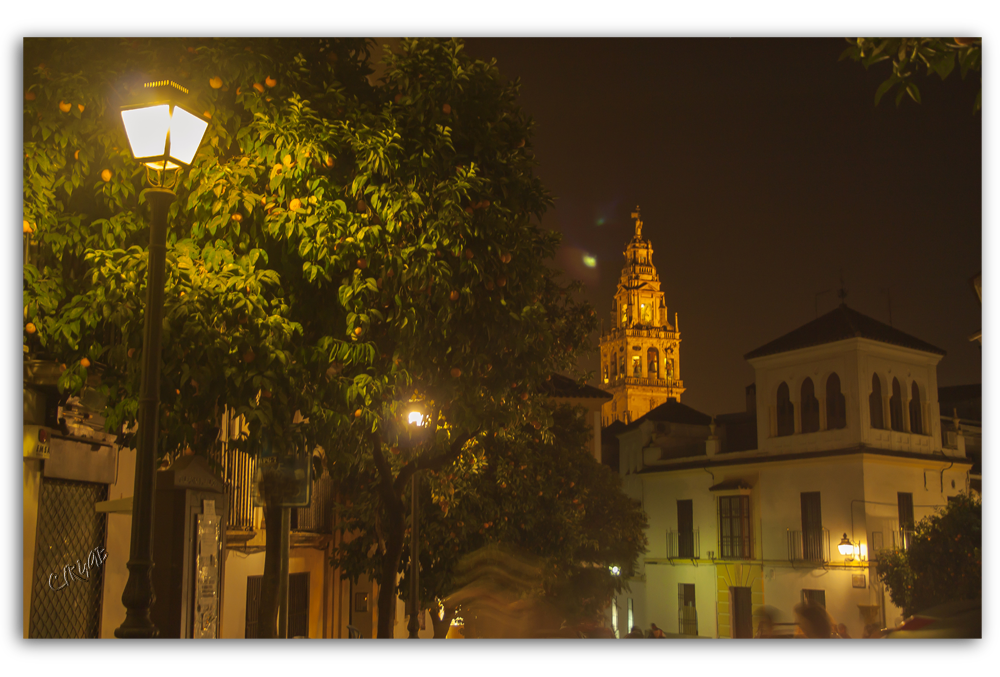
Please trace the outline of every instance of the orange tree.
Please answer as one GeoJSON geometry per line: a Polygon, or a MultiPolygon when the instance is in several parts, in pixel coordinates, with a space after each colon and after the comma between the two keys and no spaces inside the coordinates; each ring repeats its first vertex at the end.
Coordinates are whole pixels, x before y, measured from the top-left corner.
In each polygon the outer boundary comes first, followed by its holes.
{"type": "Polygon", "coordinates": [[[938,512],[918,522],[908,550],[880,554],[877,564],[877,575],[889,590],[892,601],[906,616],[952,600],[978,600],[982,594],[982,509],[981,498],[967,491],[957,496],[938,512]]]}
{"type": "MultiPolygon", "coordinates": [[[[922,99],[914,77],[925,68],[928,75],[935,74],[943,80],[949,76],[957,64],[963,80],[969,71],[981,71],[981,38],[855,38],[847,40],[851,45],[842,54],[840,58],[860,62],[867,69],[878,63],[887,62],[891,65],[891,75],[881,83],[875,94],[876,106],[884,95],[895,89],[895,100],[897,107],[907,95],[918,104],[922,99]]],[[[974,100],[973,111],[978,112],[981,108],[981,89],[974,100]]]]}
{"type": "MultiPolygon", "coordinates": [[[[621,491],[619,475],[596,461],[589,450],[589,428],[577,409],[553,405],[543,397],[532,394],[523,405],[524,415],[507,426],[478,437],[451,464],[426,471],[421,484],[420,569],[421,600],[430,613],[437,637],[443,637],[457,609],[446,599],[456,591],[456,572],[462,559],[488,545],[497,544],[542,563],[537,594],[555,614],[554,621],[574,625],[595,620],[632,571],[638,554],[645,551],[645,516],[640,506],[621,491]],[[621,567],[622,577],[610,574],[612,564],[621,567]]],[[[377,576],[383,565],[382,530],[365,529],[366,525],[386,522],[378,497],[353,492],[352,504],[342,507],[342,530],[358,534],[336,552],[336,561],[352,578],[364,573],[377,576]]],[[[400,563],[402,597],[409,598],[409,538],[400,563]]],[[[339,478],[349,486],[373,486],[352,475],[339,478]]],[[[407,463],[407,451],[401,450],[399,464],[407,463]]]]}
{"type": "MultiPolygon", "coordinates": [[[[466,57],[458,41],[407,41],[385,59],[383,77],[374,81],[367,43],[357,40],[112,40],[26,40],[24,110],[24,230],[29,257],[24,268],[24,344],[26,356],[65,364],[58,386],[67,397],[91,382],[107,395],[106,426],[116,433],[136,418],[148,231],[143,210],[143,170],[131,159],[117,110],[143,81],[168,77],[190,85],[198,109],[211,119],[205,142],[191,169],[182,174],[170,212],[163,334],[160,429],[160,453],[188,447],[201,454],[215,443],[220,412],[227,407],[246,421],[244,449],[266,442],[280,454],[291,454],[352,436],[364,441],[336,459],[371,472],[387,516],[386,563],[381,580],[380,617],[388,623],[402,543],[401,491],[411,470],[426,463],[446,465],[479,435],[523,420],[526,394],[550,371],[567,368],[594,323],[592,312],[564,295],[545,263],[555,252],[557,237],[536,224],[551,200],[533,173],[531,122],[515,103],[517,85],[502,79],[495,66],[466,57]],[[437,443],[394,465],[399,409],[416,389],[436,404],[437,443]]],[[[273,631],[273,601],[260,613],[265,632],[273,631]]],[[[276,512],[267,501],[265,524],[274,529],[276,512]]]]}

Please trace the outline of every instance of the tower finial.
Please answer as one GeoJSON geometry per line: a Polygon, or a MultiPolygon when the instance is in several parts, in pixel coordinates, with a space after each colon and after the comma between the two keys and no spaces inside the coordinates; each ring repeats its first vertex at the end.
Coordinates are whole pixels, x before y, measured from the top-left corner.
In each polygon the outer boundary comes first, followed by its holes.
{"type": "Polygon", "coordinates": [[[641,238],[642,224],[640,207],[637,204],[637,206],[630,216],[635,220],[636,238],[641,238]]]}
{"type": "Polygon", "coordinates": [[[838,292],[838,296],[840,300],[842,305],[846,305],[846,298],[847,294],[844,282],[843,272],[841,269],[840,280],[840,288],[838,292]]]}

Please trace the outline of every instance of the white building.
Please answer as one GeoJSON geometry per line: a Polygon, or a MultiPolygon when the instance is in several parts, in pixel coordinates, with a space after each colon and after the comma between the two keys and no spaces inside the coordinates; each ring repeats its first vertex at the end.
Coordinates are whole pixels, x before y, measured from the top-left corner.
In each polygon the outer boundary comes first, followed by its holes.
{"type": "Polygon", "coordinates": [[[867,623],[894,626],[902,616],[875,578],[873,561],[881,549],[905,548],[914,523],[946,504],[948,498],[968,489],[972,463],[966,456],[961,432],[942,436],[936,369],[944,351],[842,305],[831,312],[745,355],[757,375],[748,393],[748,412],[711,418],[671,400],[620,431],[620,469],[627,493],[641,501],[649,519],[649,549],[628,594],[618,598],[620,619],[631,609],[635,624],[644,629],[655,623],[666,632],[714,637],[748,637],[757,632],[755,613],[766,605],[778,611],[777,622],[792,623],[794,606],[806,599],[818,601],[857,638],[867,623]],[[837,547],[845,537],[851,544],[851,556],[841,556],[837,547]]]}

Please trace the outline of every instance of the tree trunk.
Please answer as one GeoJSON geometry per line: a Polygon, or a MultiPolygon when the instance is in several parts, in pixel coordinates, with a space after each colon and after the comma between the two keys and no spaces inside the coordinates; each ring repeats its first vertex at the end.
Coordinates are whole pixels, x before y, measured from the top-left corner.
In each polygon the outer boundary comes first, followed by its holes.
{"type": "Polygon", "coordinates": [[[434,634],[432,638],[446,638],[456,611],[454,608],[450,608],[446,606],[444,609],[444,618],[439,620],[438,615],[432,608],[430,615],[433,625],[434,634]]]}
{"type": "Polygon", "coordinates": [[[258,614],[258,636],[262,638],[275,638],[277,634],[277,618],[279,599],[278,591],[280,582],[281,537],[282,508],[276,504],[265,495],[264,519],[266,533],[265,556],[264,568],[261,585],[261,593],[258,614]]]}
{"type": "Polygon", "coordinates": [[[405,533],[404,521],[405,517],[402,506],[402,501],[397,501],[398,506],[386,506],[386,513],[388,517],[388,530],[385,543],[385,552],[382,559],[382,569],[379,578],[377,638],[392,638],[397,594],[397,574],[402,553],[405,533]]]}

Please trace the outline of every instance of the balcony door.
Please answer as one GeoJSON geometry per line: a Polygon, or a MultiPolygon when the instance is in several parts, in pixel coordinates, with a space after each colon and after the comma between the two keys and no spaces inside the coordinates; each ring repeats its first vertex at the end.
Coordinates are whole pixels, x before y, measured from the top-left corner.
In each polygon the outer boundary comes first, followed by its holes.
{"type": "Polygon", "coordinates": [[[801,514],[803,559],[809,561],[823,561],[823,532],[821,512],[820,492],[801,492],[801,514]]]}
{"type": "Polygon", "coordinates": [[[677,500],[677,507],[678,531],[678,552],[677,556],[681,558],[694,558],[693,501],[689,499],[687,500],[677,500]]]}

